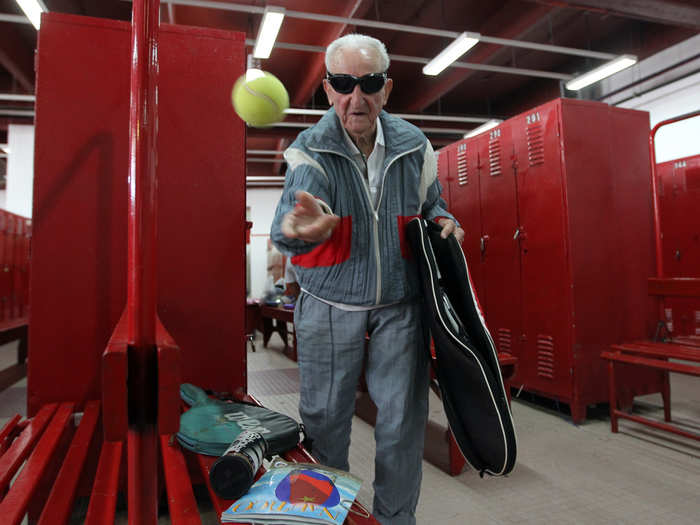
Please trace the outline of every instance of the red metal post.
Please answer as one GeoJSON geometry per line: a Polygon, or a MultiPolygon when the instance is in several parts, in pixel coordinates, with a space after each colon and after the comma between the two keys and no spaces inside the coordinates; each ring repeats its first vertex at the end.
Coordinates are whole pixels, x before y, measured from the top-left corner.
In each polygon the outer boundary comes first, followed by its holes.
{"type": "Polygon", "coordinates": [[[700,115],[700,111],[695,111],[662,121],[656,124],[650,132],[649,139],[649,147],[651,167],[651,181],[653,204],[655,239],[657,277],[660,278],[664,277],[662,244],[659,202],[657,187],[656,171],[655,138],[656,134],[661,127],[683,120],[695,117],[700,115]]]}
{"type": "Polygon", "coordinates": [[[156,164],[159,0],[134,0],[132,15],[129,151],[127,313],[129,341],[128,406],[129,421],[128,442],[128,512],[130,525],[157,523],[157,435],[156,428],[157,408],[156,307],[156,195],[157,187],[156,164]]]}
{"type": "MultiPolygon", "coordinates": [[[[659,122],[655,125],[650,132],[649,139],[650,167],[654,224],[656,263],[656,278],[664,278],[663,253],[660,214],[660,208],[657,184],[656,157],[655,152],[655,138],[656,134],[661,127],[683,120],[700,115],[700,111],[696,111],[659,122]]],[[[665,323],[665,302],[663,296],[659,301],[659,320],[665,323]]]]}

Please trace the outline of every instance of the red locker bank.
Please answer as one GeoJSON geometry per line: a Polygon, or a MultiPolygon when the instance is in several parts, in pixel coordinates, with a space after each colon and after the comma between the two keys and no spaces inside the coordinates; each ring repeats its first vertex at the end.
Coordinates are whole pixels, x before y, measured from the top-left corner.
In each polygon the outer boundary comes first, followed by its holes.
{"type": "MultiPolygon", "coordinates": [[[[664,273],[666,277],[700,277],[700,192],[700,155],[696,155],[658,164],[656,169],[659,198],[660,218],[662,233],[664,273]]],[[[700,304],[696,298],[672,297],[665,300],[665,312],[667,328],[674,335],[700,335],[700,304]]]]}
{"type": "MultiPolygon", "coordinates": [[[[466,231],[464,246],[471,273],[491,332],[499,350],[518,356],[518,371],[510,385],[569,404],[574,422],[583,422],[588,404],[608,401],[607,370],[599,356],[610,344],[650,336],[655,324],[654,302],[647,296],[647,278],[653,274],[652,211],[648,146],[649,113],[611,107],[605,104],[559,98],[510,119],[489,131],[441,149],[438,170],[448,204],[466,231]]],[[[627,395],[660,392],[661,377],[654,371],[630,369],[627,395]]]]}

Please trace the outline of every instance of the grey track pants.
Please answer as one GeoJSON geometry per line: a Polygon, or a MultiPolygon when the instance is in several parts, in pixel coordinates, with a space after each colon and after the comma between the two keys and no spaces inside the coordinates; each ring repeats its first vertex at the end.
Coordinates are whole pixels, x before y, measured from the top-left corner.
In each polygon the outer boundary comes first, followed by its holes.
{"type": "Polygon", "coordinates": [[[384,525],[415,525],[414,514],[420,490],[429,380],[425,330],[418,302],[402,304],[366,311],[345,311],[322,302],[303,292],[296,304],[295,319],[301,387],[300,412],[308,434],[313,440],[313,454],[324,465],[349,470],[348,461],[351,425],[358,382],[362,369],[366,333],[370,335],[366,376],[369,393],[378,410],[375,432],[376,447],[373,514],[384,525]]]}

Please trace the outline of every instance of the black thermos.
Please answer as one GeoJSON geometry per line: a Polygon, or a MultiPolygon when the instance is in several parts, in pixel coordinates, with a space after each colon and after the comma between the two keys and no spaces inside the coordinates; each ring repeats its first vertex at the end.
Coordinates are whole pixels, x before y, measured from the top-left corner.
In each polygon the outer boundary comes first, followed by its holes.
{"type": "Polygon", "coordinates": [[[231,500],[235,500],[246,494],[254,482],[255,476],[268,452],[267,443],[260,433],[246,430],[240,433],[223,455],[216,460],[209,471],[210,484],[219,497],[231,500]]]}

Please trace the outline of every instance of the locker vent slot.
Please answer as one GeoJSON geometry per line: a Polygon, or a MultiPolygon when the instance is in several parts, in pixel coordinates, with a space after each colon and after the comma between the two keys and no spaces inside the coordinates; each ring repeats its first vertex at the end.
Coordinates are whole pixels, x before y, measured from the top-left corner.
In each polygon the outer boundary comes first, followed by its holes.
{"type": "Polygon", "coordinates": [[[527,140],[529,166],[534,166],[544,164],[544,130],[541,122],[537,122],[527,126],[526,130],[527,140]]]}
{"type": "Polygon", "coordinates": [[[502,174],[501,167],[501,147],[499,138],[496,138],[489,141],[489,153],[490,175],[493,176],[498,176],[502,174]]]}
{"type": "Polygon", "coordinates": [[[553,337],[546,335],[538,335],[537,340],[537,375],[544,378],[553,379],[554,377],[554,344],[553,337]]]}
{"type": "Polygon", "coordinates": [[[511,330],[506,328],[499,328],[498,331],[498,351],[503,352],[512,353],[512,345],[511,330]]]}
{"type": "Polygon", "coordinates": [[[462,186],[468,184],[468,175],[467,152],[465,147],[457,152],[457,171],[458,185],[462,186]]]}

